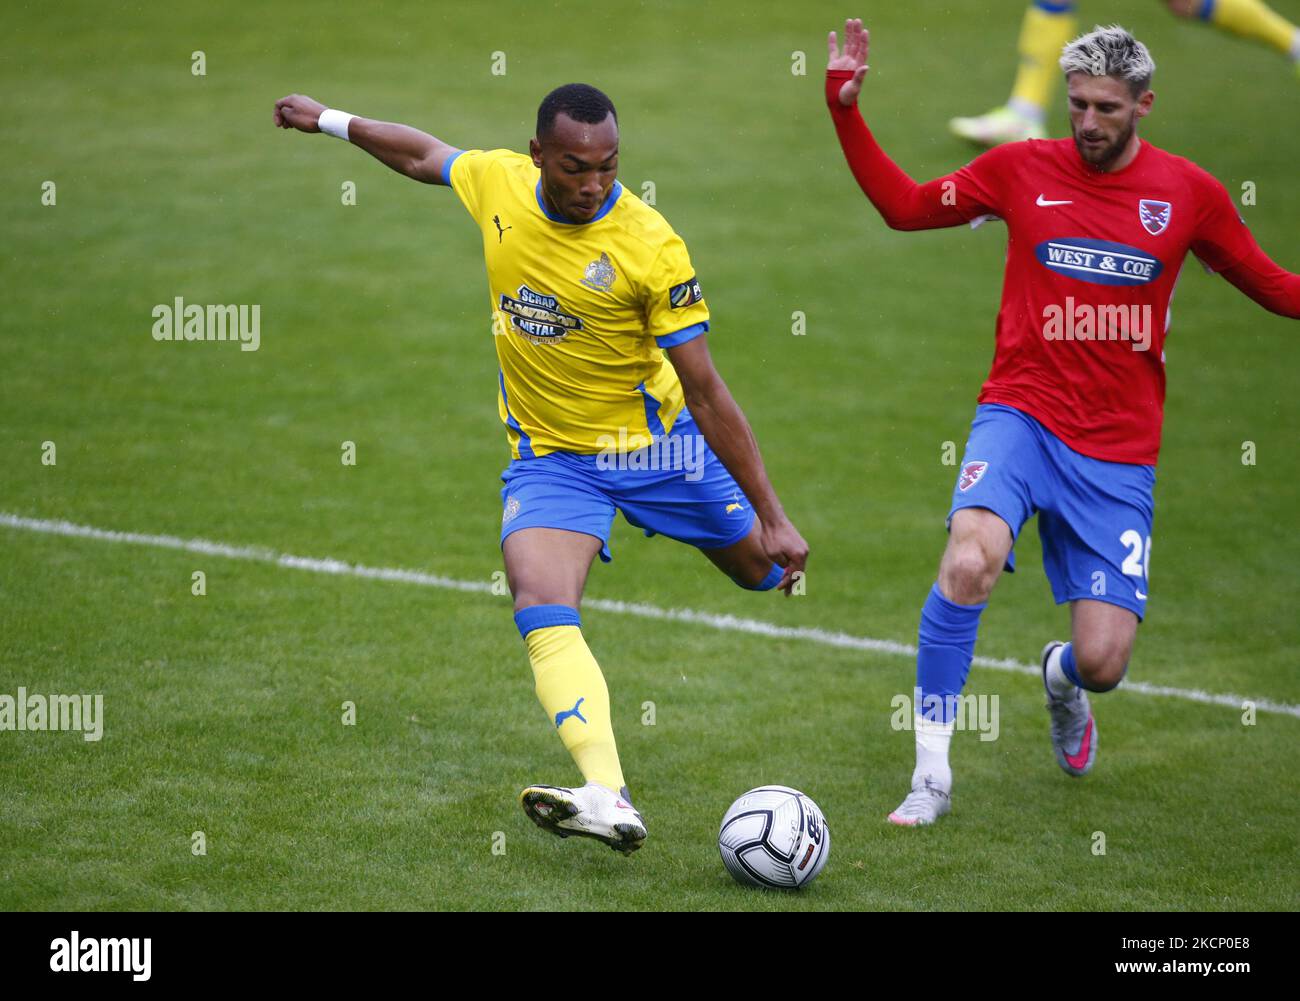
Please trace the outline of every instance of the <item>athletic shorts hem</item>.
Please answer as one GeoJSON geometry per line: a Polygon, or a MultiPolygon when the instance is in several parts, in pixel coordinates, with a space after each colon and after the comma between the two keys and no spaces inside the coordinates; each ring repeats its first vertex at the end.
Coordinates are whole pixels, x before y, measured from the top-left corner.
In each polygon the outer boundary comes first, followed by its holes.
{"type": "Polygon", "coordinates": [[[946,528],[950,533],[952,517],[960,510],[973,509],[981,509],[986,510],[1000,518],[1009,529],[1012,541],[1012,547],[1008,552],[1003,569],[1007,572],[1016,573],[1014,547],[1018,537],[1019,529],[1012,526],[1012,519],[1004,512],[986,502],[956,503],[949,512],[946,519],[946,528]]]}
{"type": "Polygon", "coordinates": [[[586,535],[596,539],[601,542],[601,548],[599,554],[601,561],[607,563],[612,562],[612,555],[609,549],[607,537],[602,537],[594,532],[586,531],[566,525],[521,524],[503,529],[500,538],[500,545],[503,549],[505,540],[511,535],[518,531],[536,528],[548,528],[572,532],[576,534],[586,535]]]}
{"type": "MultiPolygon", "coordinates": [[[[977,501],[970,503],[958,503],[953,505],[946,517],[946,526],[950,531],[953,516],[960,510],[975,509],[982,509],[987,510],[999,517],[1004,523],[1008,527],[1013,544],[1017,540],[1020,529],[1012,524],[1013,520],[1006,512],[986,502],[977,501]]],[[[1020,526],[1023,527],[1023,520],[1020,526]]]]}
{"type": "Polygon", "coordinates": [[[1140,622],[1145,618],[1145,604],[1138,601],[1134,598],[1111,594],[1099,595],[1087,590],[1079,593],[1067,593],[1065,597],[1054,595],[1054,600],[1057,605],[1064,605],[1076,600],[1088,600],[1097,601],[1124,608],[1134,613],[1140,622]]]}

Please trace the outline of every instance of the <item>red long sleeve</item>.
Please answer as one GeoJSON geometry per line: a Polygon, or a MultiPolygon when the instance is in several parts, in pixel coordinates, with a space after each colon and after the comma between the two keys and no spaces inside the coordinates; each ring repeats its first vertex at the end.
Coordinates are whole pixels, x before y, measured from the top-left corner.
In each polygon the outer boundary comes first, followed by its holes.
{"type": "Polygon", "coordinates": [[[853,72],[845,70],[827,70],[826,99],[838,138],[852,172],[860,187],[891,228],[902,230],[920,230],[960,225],[981,214],[951,175],[922,184],[915,182],[879,146],[855,105],[846,107],[839,102],[838,93],[844,82],[852,78],[853,72]]]}
{"type": "Polygon", "coordinates": [[[1274,313],[1291,318],[1300,319],[1300,274],[1290,273],[1278,265],[1252,240],[1252,248],[1246,257],[1220,272],[1227,280],[1260,305],[1274,313]]]}

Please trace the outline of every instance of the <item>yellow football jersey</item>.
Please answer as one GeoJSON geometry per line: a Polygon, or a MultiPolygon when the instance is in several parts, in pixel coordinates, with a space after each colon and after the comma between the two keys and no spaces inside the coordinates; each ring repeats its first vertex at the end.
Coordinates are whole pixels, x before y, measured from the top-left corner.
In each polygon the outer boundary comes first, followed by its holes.
{"type": "Polygon", "coordinates": [[[528,156],[508,150],[468,150],[452,155],[443,175],[481,229],[499,366],[498,405],[514,458],[539,457],[558,450],[585,454],[640,448],[670,430],[684,407],[682,387],[663,350],[706,332],[709,314],[684,244],[659,213],[616,183],[595,218],[585,224],[550,217],[541,196],[540,172],[528,156]]]}

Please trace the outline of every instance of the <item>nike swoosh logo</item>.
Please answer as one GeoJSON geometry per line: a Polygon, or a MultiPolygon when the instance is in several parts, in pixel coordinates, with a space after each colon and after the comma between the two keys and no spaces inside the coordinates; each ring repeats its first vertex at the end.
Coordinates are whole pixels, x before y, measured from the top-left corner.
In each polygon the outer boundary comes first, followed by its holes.
{"type": "Polygon", "coordinates": [[[1045,200],[1041,193],[1036,200],[1036,205],[1040,207],[1045,207],[1063,205],[1073,204],[1072,200],[1045,200]]]}
{"type": "Polygon", "coordinates": [[[1093,720],[1090,715],[1078,752],[1074,755],[1065,754],[1065,758],[1070,767],[1076,769],[1082,769],[1087,765],[1093,730],[1093,720]]]}
{"type": "Polygon", "coordinates": [[[1136,596],[1139,600],[1147,600],[1147,595],[1139,590],[1135,592],[1136,596]]]}

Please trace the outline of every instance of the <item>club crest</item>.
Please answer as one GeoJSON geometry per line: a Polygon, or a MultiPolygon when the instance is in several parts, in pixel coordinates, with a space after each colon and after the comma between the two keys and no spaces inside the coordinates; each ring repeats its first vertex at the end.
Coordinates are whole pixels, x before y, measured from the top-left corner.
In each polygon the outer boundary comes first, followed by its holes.
{"type": "Polygon", "coordinates": [[[1168,202],[1146,199],[1141,199],[1139,203],[1139,212],[1140,220],[1145,230],[1152,235],[1158,235],[1166,229],[1170,221],[1172,209],[1172,205],[1168,202]]]}
{"type": "Polygon", "coordinates": [[[585,270],[585,275],[580,283],[596,291],[608,291],[617,277],[617,273],[613,267],[607,253],[602,252],[599,259],[588,264],[585,270]]]}
{"type": "Polygon", "coordinates": [[[988,461],[973,461],[965,464],[962,469],[959,478],[959,490],[964,493],[974,486],[984,475],[988,467],[988,461]]]}

